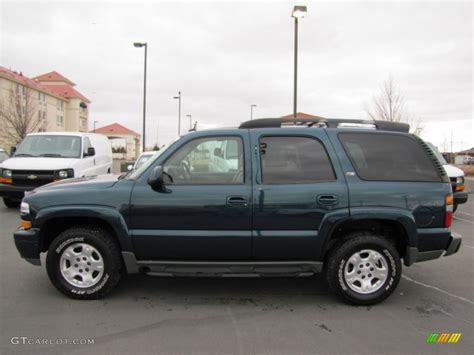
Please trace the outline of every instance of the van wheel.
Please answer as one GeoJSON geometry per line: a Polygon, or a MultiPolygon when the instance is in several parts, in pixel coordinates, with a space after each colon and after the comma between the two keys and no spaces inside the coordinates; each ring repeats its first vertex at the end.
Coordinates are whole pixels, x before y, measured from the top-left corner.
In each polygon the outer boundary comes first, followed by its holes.
{"type": "Polygon", "coordinates": [[[6,207],[9,208],[17,208],[19,207],[21,202],[20,200],[16,200],[8,198],[3,198],[3,201],[6,207]]]}
{"type": "Polygon", "coordinates": [[[110,292],[118,283],[121,277],[122,262],[119,248],[107,232],[94,226],[87,226],[83,227],[74,227],[63,232],[53,240],[48,250],[46,265],[49,278],[55,287],[66,296],[77,299],[98,299],[110,292]]]}
{"type": "Polygon", "coordinates": [[[361,305],[371,305],[382,301],[392,294],[400,281],[402,269],[400,256],[395,247],[385,238],[364,232],[353,233],[341,244],[334,249],[328,257],[326,273],[327,280],[331,290],[345,301],[352,304],[361,305]]]}

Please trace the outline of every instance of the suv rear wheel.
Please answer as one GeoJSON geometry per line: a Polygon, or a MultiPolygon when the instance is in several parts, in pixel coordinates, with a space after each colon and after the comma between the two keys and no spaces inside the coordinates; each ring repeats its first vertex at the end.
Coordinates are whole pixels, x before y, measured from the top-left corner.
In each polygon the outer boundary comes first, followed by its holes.
{"type": "Polygon", "coordinates": [[[334,249],[328,257],[326,275],[331,290],[347,302],[359,305],[368,305],[378,303],[390,296],[397,286],[400,280],[402,269],[400,257],[395,247],[385,238],[371,234],[358,232],[352,234],[341,244],[334,249]]]}
{"type": "Polygon", "coordinates": [[[65,231],[55,238],[49,247],[46,261],[48,276],[55,287],[64,294],[72,298],[81,299],[97,299],[103,297],[117,285],[121,276],[122,263],[119,248],[107,232],[93,226],[74,227],[65,231]]]}

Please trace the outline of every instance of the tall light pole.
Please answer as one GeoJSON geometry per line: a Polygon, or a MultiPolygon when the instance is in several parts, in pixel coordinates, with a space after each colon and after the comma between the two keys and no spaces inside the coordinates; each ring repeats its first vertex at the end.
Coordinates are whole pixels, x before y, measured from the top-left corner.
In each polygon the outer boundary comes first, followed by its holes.
{"type": "Polygon", "coordinates": [[[292,16],[295,20],[294,43],[294,89],[293,112],[293,117],[296,118],[297,116],[297,77],[298,55],[298,22],[299,18],[303,18],[307,11],[307,6],[294,6],[292,13],[292,16]]]}
{"type": "Polygon", "coordinates": [[[174,99],[178,99],[178,136],[180,136],[180,126],[181,108],[181,91],[179,91],[178,94],[178,96],[174,96],[174,99]]]}
{"type": "Polygon", "coordinates": [[[145,51],[144,52],[144,83],[143,104],[143,124],[142,145],[142,150],[144,153],[146,145],[145,141],[146,123],[146,90],[147,68],[147,44],[146,42],[142,43],[138,42],[135,42],[134,45],[137,49],[138,48],[144,47],[145,51]]]}
{"type": "Polygon", "coordinates": [[[191,131],[192,127],[192,115],[189,114],[185,116],[188,117],[189,117],[190,129],[191,131]]]}
{"type": "Polygon", "coordinates": [[[95,134],[96,130],[96,123],[98,123],[98,121],[96,120],[94,121],[93,122],[93,131],[95,134]]]}
{"type": "Polygon", "coordinates": [[[255,104],[251,104],[250,107],[250,120],[254,119],[253,118],[253,108],[258,106],[255,104]]]}

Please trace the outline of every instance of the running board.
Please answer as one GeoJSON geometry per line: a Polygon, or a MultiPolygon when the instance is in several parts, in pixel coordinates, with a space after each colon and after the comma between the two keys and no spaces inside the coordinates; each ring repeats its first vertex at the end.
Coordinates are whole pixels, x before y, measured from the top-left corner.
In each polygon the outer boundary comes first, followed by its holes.
{"type": "Polygon", "coordinates": [[[128,273],[140,272],[152,276],[190,276],[194,277],[198,276],[213,277],[252,277],[285,276],[309,276],[322,271],[323,263],[314,261],[167,261],[136,261],[134,254],[129,252],[123,252],[123,257],[128,273]]]}

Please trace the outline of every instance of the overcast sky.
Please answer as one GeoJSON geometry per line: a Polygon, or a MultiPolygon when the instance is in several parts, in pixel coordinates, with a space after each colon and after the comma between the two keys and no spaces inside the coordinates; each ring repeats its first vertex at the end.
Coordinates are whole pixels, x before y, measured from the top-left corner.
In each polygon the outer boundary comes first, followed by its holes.
{"type": "MultiPolygon", "coordinates": [[[[101,2],[26,2],[1,0],[1,20],[0,64],[33,77],[54,69],[75,82],[78,90],[90,99],[90,128],[96,119],[99,127],[116,121],[141,133],[143,81],[143,49],[133,48],[134,41],[148,41],[147,145],[155,142],[166,143],[177,135],[177,101],[172,97],[182,90],[182,126],[187,129],[190,125],[186,114],[192,114],[200,129],[218,126],[234,126],[250,118],[250,104],[257,104],[254,117],[273,117],[289,114],[292,110],[293,61],[293,22],[290,16],[294,2],[101,2]]],[[[407,107],[412,115],[423,118],[425,129],[421,136],[442,148],[450,141],[452,131],[454,150],[474,146],[473,122],[472,59],[473,6],[471,2],[383,2],[367,1],[345,2],[306,2],[297,2],[308,7],[308,14],[300,23],[299,101],[298,111],[328,117],[367,118],[364,108],[391,73],[405,98],[407,107]]]]}

